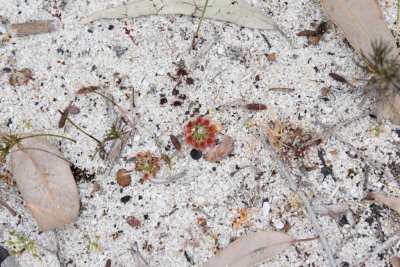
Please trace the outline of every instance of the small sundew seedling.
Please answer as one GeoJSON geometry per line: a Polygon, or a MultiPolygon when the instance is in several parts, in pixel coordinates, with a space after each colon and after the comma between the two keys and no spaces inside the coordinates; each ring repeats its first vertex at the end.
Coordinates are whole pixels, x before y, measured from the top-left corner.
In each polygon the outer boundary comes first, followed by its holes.
{"type": "Polygon", "coordinates": [[[381,133],[384,133],[385,132],[385,128],[380,124],[377,125],[369,129],[368,131],[376,137],[379,137],[381,133]]]}
{"type": "Polygon", "coordinates": [[[28,251],[32,254],[31,255],[37,258],[40,258],[37,251],[37,247],[34,241],[28,240],[25,236],[16,234],[15,232],[9,232],[9,234],[12,239],[11,239],[7,241],[6,242],[7,245],[14,248],[10,250],[10,254],[18,256],[21,255],[24,251],[28,251]]]}
{"type": "Polygon", "coordinates": [[[200,116],[196,120],[190,121],[186,124],[184,128],[183,133],[185,137],[185,142],[191,146],[199,150],[203,150],[208,147],[212,146],[215,143],[217,135],[217,130],[216,125],[211,122],[208,118],[204,118],[200,116]]]}
{"type": "Polygon", "coordinates": [[[159,159],[159,158],[155,156],[149,151],[148,151],[144,153],[141,152],[137,153],[136,158],[134,163],[135,165],[135,171],[142,172],[144,176],[143,175],[143,180],[147,180],[150,178],[150,174],[152,176],[156,176],[157,172],[160,170],[159,159]]]}
{"type": "Polygon", "coordinates": [[[100,242],[99,244],[100,236],[98,235],[97,234],[91,242],[90,240],[90,243],[85,247],[88,252],[91,251],[98,251],[100,248],[100,242]]]}

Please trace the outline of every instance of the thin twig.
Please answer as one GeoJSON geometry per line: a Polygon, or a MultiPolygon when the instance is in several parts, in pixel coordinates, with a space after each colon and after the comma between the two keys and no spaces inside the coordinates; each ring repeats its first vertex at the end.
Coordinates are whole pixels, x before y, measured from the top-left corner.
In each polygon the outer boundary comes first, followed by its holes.
{"type": "Polygon", "coordinates": [[[369,256],[368,257],[364,257],[360,263],[366,262],[370,262],[373,257],[374,257],[380,253],[385,250],[393,244],[397,242],[400,238],[400,234],[395,234],[397,235],[392,236],[378,247],[372,253],[368,253],[369,256]]]}
{"type": "Polygon", "coordinates": [[[174,175],[171,175],[163,179],[154,178],[150,178],[149,181],[156,184],[163,184],[172,182],[185,176],[187,174],[184,170],[184,172],[181,172],[174,175]]]}
{"type": "Polygon", "coordinates": [[[18,214],[5,202],[7,201],[4,201],[0,196],[0,205],[7,209],[13,216],[15,216],[18,214]]]}
{"type": "Polygon", "coordinates": [[[61,267],[65,267],[66,266],[63,261],[61,251],[60,244],[58,236],[57,230],[53,230],[53,233],[55,237],[57,249],[56,254],[57,257],[61,267]]]}
{"type": "Polygon", "coordinates": [[[302,191],[298,190],[297,186],[295,182],[284,163],[274,149],[269,143],[267,138],[261,128],[260,133],[262,138],[266,145],[266,147],[271,156],[276,162],[280,171],[281,175],[283,175],[287,180],[292,191],[296,192],[303,202],[305,206],[311,221],[318,236],[324,248],[327,255],[328,260],[331,267],[336,267],[338,266],[335,260],[333,255],[332,250],[326,239],[320,226],[318,222],[315,214],[307,198],[306,194],[302,191]]]}
{"type": "Polygon", "coordinates": [[[364,170],[365,174],[364,177],[363,190],[366,191],[368,190],[369,174],[370,169],[369,165],[365,165],[364,170]]]}
{"type": "Polygon", "coordinates": [[[140,265],[138,266],[149,266],[149,264],[141,254],[138,247],[138,243],[136,241],[132,244],[131,249],[131,251],[132,255],[140,261],[140,265]]]}

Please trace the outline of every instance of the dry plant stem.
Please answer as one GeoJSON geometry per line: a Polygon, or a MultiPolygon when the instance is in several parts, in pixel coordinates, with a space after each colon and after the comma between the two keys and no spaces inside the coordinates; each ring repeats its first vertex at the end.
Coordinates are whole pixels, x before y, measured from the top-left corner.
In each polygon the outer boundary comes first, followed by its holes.
{"type": "Polygon", "coordinates": [[[138,244],[136,241],[132,244],[131,249],[131,251],[132,255],[140,261],[139,267],[140,266],[149,266],[149,264],[141,254],[139,251],[138,244]]]}
{"type": "Polygon", "coordinates": [[[397,27],[400,27],[399,24],[400,26],[400,0],[398,0],[397,3],[397,16],[396,23],[397,27]]]}
{"type": "Polygon", "coordinates": [[[70,123],[77,129],[81,132],[89,137],[95,141],[99,144],[102,144],[102,142],[96,138],[86,132],[82,129],[70,119],[68,118],[67,117],[67,121],[70,123]]]}
{"type": "Polygon", "coordinates": [[[307,198],[306,194],[302,191],[298,190],[297,186],[291,175],[287,169],[287,168],[276,152],[267,140],[268,140],[261,128],[260,133],[263,140],[266,145],[266,147],[272,158],[275,159],[281,174],[286,178],[289,183],[290,188],[300,197],[305,206],[311,221],[315,229],[324,248],[327,255],[328,260],[331,267],[336,267],[338,266],[335,260],[330,246],[327,241],[319,224],[315,214],[307,198]]]}
{"type": "Polygon", "coordinates": [[[0,205],[7,209],[13,216],[15,216],[18,214],[5,202],[7,201],[4,201],[0,196],[0,205]]]}
{"type": "Polygon", "coordinates": [[[149,181],[156,184],[163,184],[172,182],[185,176],[186,176],[187,173],[185,172],[181,172],[174,175],[169,176],[163,179],[151,178],[150,177],[149,181]]]}
{"type": "Polygon", "coordinates": [[[29,134],[31,135],[24,136],[18,139],[21,140],[34,137],[53,137],[65,139],[73,142],[76,143],[76,140],[75,140],[71,138],[59,135],[53,134],[29,134]]]}
{"type": "Polygon", "coordinates": [[[200,28],[202,24],[204,17],[208,4],[209,0],[206,0],[203,8],[202,13],[200,17],[196,32],[195,33],[193,37],[192,44],[192,49],[194,49],[196,45],[195,43],[197,38],[198,38],[198,33],[199,35],[200,28]]]}
{"type": "Polygon", "coordinates": [[[372,258],[377,256],[380,252],[381,253],[389,247],[393,245],[395,243],[400,239],[400,234],[395,234],[395,235],[391,237],[388,239],[373,251],[372,253],[368,254],[369,256],[363,258],[360,264],[363,263],[371,261],[372,258]]]}
{"type": "Polygon", "coordinates": [[[61,267],[65,267],[65,265],[62,259],[61,248],[60,249],[60,244],[58,236],[57,230],[53,230],[53,233],[55,237],[57,249],[56,254],[61,267]]]}

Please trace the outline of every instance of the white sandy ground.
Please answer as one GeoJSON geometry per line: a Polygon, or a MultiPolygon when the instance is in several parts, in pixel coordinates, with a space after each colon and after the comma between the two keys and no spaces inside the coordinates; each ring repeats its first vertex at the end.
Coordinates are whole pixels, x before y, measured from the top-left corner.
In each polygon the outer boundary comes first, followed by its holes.
{"type": "MultiPolygon", "coordinates": [[[[57,250],[54,232],[40,233],[17,188],[4,180],[0,181],[0,194],[19,215],[13,218],[5,209],[0,208],[0,238],[2,245],[10,239],[10,230],[25,236],[37,244],[40,258],[34,258],[27,250],[15,259],[22,266],[104,266],[107,259],[112,259],[112,266],[140,266],[140,262],[130,251],[132,244],[137,241],[140,252],[151,266],[190,266],[183,251],[199,266],[232,239],[257,230],[276,230],[286,221],[292,226],[288,233],[299,238],[314,237],[315,233],[303,205],[279,173],[274,160],[269,155],[255,127],[272,119],[268,112],[250,112],[240,107],[215,110],[222,105],[260,102],[270,106],[280,121],[289,121],[318,135],[323,129],[315,124],[316,119],[325,124],[334,124],[355,117],[369,107],[359,108],[362,84],[354,79],[366,77],[359,65],[360,57],[343,42],[343,33],[331,26],[318,46],[309,46],[305,37],[295,36],[300,30],[312,29],[311,22],[328,21],[317,0],[280,1],[252,1],[253,5],[270,15],[292,40],[292,48],[278,32],[253,30],[221,22],[205,20],[201,30],[203,40],[195,51],[190,51],[191,37],[197,25],[197,19],[178,16],[161,17],[153,16],[127,20],[138,43],[136,47],[124,33],[124,20],[102,20],[83,26],[78,22],[85,16],[100,9],[122,4],[123,0],[69,1],[62,13],[63,28],[53,33],[13,39],[0,45],[0,71],[4,68],[18,69],[31,68],[35,79],[24,86],[11,87],[8,82],[9,73],[2,71],[0,78],[0,121],[2,129],[8,131],[64,134],[77,140],[77,144],[56,140],[52,140],[75,165],[97,174],[91,182],[77,182],[83,209],[75,223],[58,229],[60,263],[52,251],[57,250]],[[188,154],[190,148],[184,145],[185,157],[173,157],[171,170],[163,163],[159,178],[186,170],[186,177],[167,185],[140,183],[141,174],[134,173],[131,187],[122,189],[115,181],[115,173],[120,168],[134,168],[122,160],[110,167],[100,158],[90,159],[97,145],[69,125],[63,131],[57,128],[59,118],[58,109],[64,109],[75,97],[74,93],[82,86],[108,84],[106,90],[133,115],[140,117],[135,138],[131,139],[121,156],[132,157],[139,151],[174,154],[168,135],[178,135],[196,106],[200,106],[200,115],[209,112],[211,119],[218,122],[224,127],[219,135],[230,134],[235,140],[234,155],[216,164],[203,160],[195,161],[188,154]],[[175,84],[166,74],[176,72],[176,63],[183,59],[195,85],[183,85],[178,89],[189,97],[181,107],[172,107],[171,91],[175,84]],[[253,210],[247,227],[231,228],[239,209],[253,210]],[[338,83],[327,75],[331,72],[341,74],[355,84],[355,88],[338,83]],[[130,227],[125,220],[128,216],[138,217],[142,224],[138,229],[130,227]],[[286,93],[268,91],[272,87],[292,87],[296,92],[286,93]],[[321,87],[329,87],[332,93],[325,102],[320,92],[321,87]],[[197,224],[197,218],[206,218],[208,228],[205,233],[197,224]],[[120,89],[113,75],[117,72],[126,77],[120,89]],[[97,234],[99,249],[86,250],[86,246],[95,240],[97,234]],[[269,53],[277,53],[277,62],[269,62],[264,56],[269,53]],[[167,94],[168,105],[159,106],[160,94],[167,94]],[[248,165],[256,166],[257,170],[247,168],[230,177],[231,172],[248,165]],[[261,212],[263,199],[271,206],[270,213],[261,212]],[[134,86],[136,108],[132,108],[132,93],[129,86],[134,86]],[[95,181],[101,185],[101,191],[91,193],[95,181]],[[127,195],[133,197],[124,205],[120,198],[127,195]],[[268,47],[260,33],[266,35],[273,48],[268,47]],[[126,51],[117,57],[116,50],[126,51]],[[155,138],[159,139],[161,147],[156,146],[155,138]],[[264,174],[256,181],[257,172],[264,174]],[[236,51],[240,58],[235,58],[232,51],[236,51]],[[256,83],[255,75],[262,79],[256,83]]],[[[324,149],[338,181],[323,177],[319,169],[308,172],[308,177],[299,175],[297,179],[302,190],[306,191],[312,204],[348,204],[351,211],[346,215],[351,225],[339,226],[338,221],[327,216],[317,216],[339,265],[354,266],[365,260],[366,266],[385,266],[392,255],[400,256],[399,215],[384,207],[380,211],[379,225],[371,211],[371,202],[363,201],[364,162],[369,159],[384,169],[391,163],[399,165],[399,136],[393,131],[400,128],[386,121],[382,125],[383,132],[377,137],[369,130],[379,124],[368,116],[337,130],[337,134],[358,149],[357,154],[336,137],[324,136],[320,148],[324,149]],[[390,238],[394,239],[379,255],[375,252],[390,238]],[[379,226],[385,235],[379,238],[379,226]],[[360,151],[369,157],[362,157],[360,151]]],[[[75,103],[82,111],[70,118],[100,139],[113,121],[103,99],[95,95],[80,96],[75,103]]],[[[260,266],[328,266],[326,255],[319,240],[294,245],[260,266]]],[[[43,1],[0,1],[0,15],[13,23],[37,20],[53,19],[43,8],[43,1]]],[[[400,197],[399,180],[386,178],[380,170],[371,166],[369,189],[400,197]]],[[[396,9],[394,1],[381,1],[389,27],[394,28],[396,9]]],[[[320,165],[316,148],[312,148],[304,160],[306,165],[320,165]]],[[[3,176],[11,170],[8,162],[0,168],[3,176]]],[[[7,25],[1,24],[1,39],[8,30],[7,25]]],[[[299,166],[292,164],[292,171],[300,175],[299,166]]]]}

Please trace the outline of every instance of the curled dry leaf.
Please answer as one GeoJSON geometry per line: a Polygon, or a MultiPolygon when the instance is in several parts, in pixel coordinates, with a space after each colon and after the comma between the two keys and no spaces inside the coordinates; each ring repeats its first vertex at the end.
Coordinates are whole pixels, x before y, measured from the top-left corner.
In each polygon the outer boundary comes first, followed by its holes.
{"type": "Polygon", "coordinates": [[[321,0],[322,5],[324,10],[331,19],[344,33],[347,39],[356,51],[360,54],[369,55],[373,53],[372,44],[381,41],[389,46],[392,50],[391,52],[393,57],[397,57],[398,51],[395,39],[391,33],[381,12],[378,0],[321,0]]]}
{"type": "Polygon", "coordinates": [[[212,162],[216,162],[226,157],[233,151],[234,147],[234,142],[232,138],[230,136],[226,135],[221,142],[221,143],[212,148],[203,156],[205,160],[212,162]]]}
{"type": "Polygon", "coordinates": [[[27,205],[31,210],[40,230],[45,231],[49,230],[71,223],[78,217],[80,204],[77,187],[68,162],[64,158],[63,154],[59,150],[43,137],[34,137],[21,140],[20,145],[16,146],[11,155],[12,171],[13,176],[24,199],[27,205]]]}
{"type": "Polygon", "coordinates": [[[13,86],[27,85],[30,80],[33,80],[33,71],[27,68],[23,68],[23,69],[14,72],[10,75],[9,80],[9,84],[13,86]]]}
{"type": "Polygon", "coordinates": [[[400,197],[398,197],[386,196],[385,194],[373,192],[369,192],[367,196],[367,200],[374,200],[382,203],[398,213],[400,213],[400,197]]]}
{"type": "MultiPolygon", "coordinates": [[[[183,15],[200,17],[202,14],[202,8],[205,6],[206,0],[154,0],[150,1],[146,0],[141,0],[129,5],[123,5],[99,11],[90,15],[82,21],[83,25],[98,19],[111,19],[131,17],[136,17],[152,15],[183,15]]],[[[280,30],[274,22],[258,9],[250,5],[243,0],[234,1],[226,0],[209,0],[204,18],[225,21],[233,23],[243,27],[258,29],[270,29],[277,30],[287,38],[285,34],[280,30]]]]}
{"type": "Polygon", "coordinates": [[[220,254],[216,255],[207,261],[204,265],[204,267],[216,267],[227,266],[231,267],[236,266],[252,266],[261,263],[274,256],[282,252],[295,242],[305,241],[314,239],[310,239],[298,240],[289,235],[278,232],[256,232],[241,237],[222,250],[220,254]]]}

